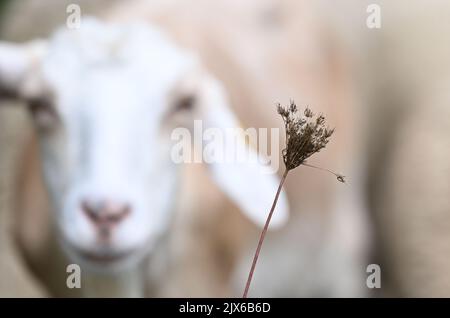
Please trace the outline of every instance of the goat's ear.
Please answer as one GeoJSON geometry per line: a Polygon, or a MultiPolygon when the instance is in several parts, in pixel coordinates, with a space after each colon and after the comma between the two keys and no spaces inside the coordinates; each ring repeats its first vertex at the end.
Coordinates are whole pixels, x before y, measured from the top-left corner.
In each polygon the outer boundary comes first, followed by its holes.
{"type": "MultiPolygon", "coordinates": [[[[279,185],[280,179],[274,170],[270,173],[268,167],[264,165],[257,152],[248,146],[243,138],[237,138],[235,131],[239,126],[238,121],[229,107],[225,92],[218,80],[208,78],[202,88],[202,101],[200,106],[202,114],[204,131],[210,128],[219,129],[222,134],[223,148],[222,159],[231,151],[233,155],[240,152],[245,154],[245,160],[227,160],[219,162],[212,161],[206,163],[210,172],[211,177],[221,190],[228,195],[248,218],[260,226],[264,225],[279,185]]],[[[282,190],[270,224],[272,229],[282,225],[287,221],[289,212],[286,194],[282,190]]]]}
{"type": "Polygon", "coordinates": [[[5,42],[0,42],[0,98],[18,98],[23,97],[24,90],[26,89],[26,83],[28,76],[39,64],[45,51],[46,45],[44,41],[38,40],[22,44],[16,44],[5,42]]]}

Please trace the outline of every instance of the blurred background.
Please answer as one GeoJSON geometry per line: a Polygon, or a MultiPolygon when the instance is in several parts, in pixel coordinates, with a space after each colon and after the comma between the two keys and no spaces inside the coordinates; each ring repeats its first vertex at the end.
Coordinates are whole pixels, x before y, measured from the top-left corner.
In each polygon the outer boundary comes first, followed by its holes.
{"type": "MultiPolygon", "coordinates": [[[[227,37],[224,41],[227,52],[239,61],[240,51],[252,52],[261,48],[280,61],[269,66],[258,65],[260,71],[243,79],[258,85],[247,90],[248,95],[274,86],[272,93],[250,99],[253,104],[285,102],[294,97],[300,105],[304,102],[332,114],[328,120],[337,127],[337,134],[326,154],[320,154],[316,162],[348,175],[348,186],[328,185],[333,181],[325,176],[311,186],[308,192],[296,186],[321,172],[316,171],[300,172],[287,183],[287,192],[295,212],[289,228],[268,236],[255,278],[254,287],[258,296],[336,296],[381,297],[450,296],[450,89],[450,3],[444,0],[420,1],[368,1],[364,0],[322,1],[260,1],[243,5],[236,1],[222,3],[236,18],[235,27],[225,23],[227,37]],[[381,271],[381,288],[368,288],[366,283],[368,264],[379,264],[381,271]],[[257,42],[252,42],[252,31],[238,28],[256,16],[264,25],[257,42]],[[370,28],[367,24],[369,4],[379,4],[381,23],[380,28],[370,28]],[[336,197],[350,197],[351,207],[341,202],[336,197]],[[295,85],[284,84],[282,80],[297,81],[295,85]]],[[[29,271],[14,241],[14,213],[13,209],[15,160],[21,145],[31,128],[27,113],[21,107],[0,107],[0,297],[32,297],[51,296],[44,284],[29,271]]],[[[79,4],[83,15],[105,16],[112,11],[119,16],[133,6],[133,1],[115,0],[76,1],[56,0],[0,0],[0,40],[19,42],[47,36],[67,19],[66,6],[71,3],[79,4]]],[[[234,103],[233,107],[245,125],[267,126],[266,112],[254,114],[234,103]]],[[[233,76],[247,76],[244,65],[235,64],[243,73],[220,76],[226,62],[208,62],[230,91],[236,90],[233,76]]],[[[234,281],[243,281],[259,231],[252,228],[249,251],[238,265],[234,281]]],[[[160,1],[148,1],[150,9],[165,5],[160,1]]],[[[192,12],[198,12],[203,3],[193,1],[192,12]]],[[[202,58],[212,59],[210,52],[201,52],[202,58]]],[[[218,23],[204,28],[221,29],[218,23]]],[[[181,32],[174,37],[184,37],[181,32]]]]}

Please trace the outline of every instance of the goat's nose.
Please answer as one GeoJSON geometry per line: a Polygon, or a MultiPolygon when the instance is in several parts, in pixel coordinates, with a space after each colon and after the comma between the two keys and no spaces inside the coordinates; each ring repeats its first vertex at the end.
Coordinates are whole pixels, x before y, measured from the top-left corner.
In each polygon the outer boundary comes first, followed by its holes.
{"type": "Polygon", "coordinates": [[[110,200],[97,201],[91,200],[83,200],[81,203],[81,209],[93,223],[100,227],[109,227],[117,224],[121,222],[131,211],[130,205],[127,203],[121,203],[110,200]]]}

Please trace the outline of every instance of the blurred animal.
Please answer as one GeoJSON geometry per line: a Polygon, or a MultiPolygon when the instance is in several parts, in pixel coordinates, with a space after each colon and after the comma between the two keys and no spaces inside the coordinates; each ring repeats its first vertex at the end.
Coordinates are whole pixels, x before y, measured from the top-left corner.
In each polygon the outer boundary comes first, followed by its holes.
{"type": "MultiPolygon", "coordinates": [[[[186,53],[176,47],[160,33],[145,25],[111,26],[87,20],[79,31],[61,30],[48,42],[35,42],[21,46],[4,44],[0,48],[2,94],[26,100],[34,119],[44,178],[53,211],[52,222],[62,247],[71,260],[82,265],[87,272],[104,271],[116,276],[137,264],[154,249],[157,242],[169,229],[179,181],[179,166],[172,162],[170,137],[176,122],[189,128],[189,119],[194,116],[203,120],[204,126],[219,128],[237,128],[237,122],[228,107],[224,91],[220,84],[186,53]]],[[[249,163],[235,164],[213,164],[208,165],[212,178],[253,220],[263,224],[265,217],[264,212],[270,204],[271,196],[276,190],[277,182],[273,175],[264,175],[249,163]]],[[[23,167],[25,188],[20,192],[34,194],[39,190],[31,188],[32,173],[38,173],[39,167],[33,167],[33,172],[23,167]]],[[[286,203],[282,201],[273,225],[281,224],[286,217],[286,203]]],[[[32,213],[36,206],[29,197],[19,209],[32,213]]],[[[30,153],[24,157],[29,164],[37,154],[30,153]]],[[[139,295],[134,286],[130,286],[130,295],[139,295]]],[[[140,282],[141,278],[127,278],[131,283],[140,282]]],[[[243,140],[239,146],[246,147],[243,140]]]]}
{"type": "Polygon", "coordinates": [[[448,22],[450,11],[448,2],[437,0],[425,4],[420,1],[382,1],[383,27],[374,34],[367,31],[363,34],[365,40],[375,42],[365,61],[365,84],[368,93],[365,97],[368,102],[367,114],[370,134],[367,141],[370,174],[368,185],[377,241],[377,262],[381,264],[384,295],[399,297],[450,297],[450,278],[448,271],[450,264],[450,217],[450,138],[450,97],[448,92],[450,57],[450,46],[446,38],[450,30],[448,22]]]}
{"type": "MultiPolygon", "coordinates": [[[[25,100],[32,113],[37,133],[27,145],[22,161],[16,210],[18,241],[32,269],[55,295],[77,294],[65,286],[65,265],[70,260],[83,264],[83,295],[151,295],[236,295],[247,269],[258,231],[235,212],[237,207],[258,223],[263,222],[277,185],[274,176],[261,176],[249,167],[235,167],[226,171],[214,165],[205,168],[194,165],[180,171],[169,161],[168,133],[178,125],[187,126],[197,117],[212,127],[238,127],[232,108],[246,127],[282,127],[272,105],[293,98],[327,114],[329,121],[338,127],[339,137],[316,159],[318,163],[339,168],[354,176],[351,191],[346,191],[327,176],[303,169],[288,179],[287,189],[294,216],[287,228],[268,237],[254,281],[254,294],[269,296],[302,295],[347,296],[363,294],[365,280],[363,276],[367,236],[359,186],[359,166],[351,163],[357,156],[358,139],[353,122],[356,117],[345,61],[337,45],[328,39],[329,31],[321,28],[310,2],[285,1],[194,3],[137,1],[106,15],[107,24],[85,19],[80,30],[61,30],[49,41],[39,41],[21,45],[4,44],[0,51],[1,85],[4,95],[25,100]],[[151,21],[171,37],[144,25],[129,22],[136,20],[151,21]],[[49,215],[47,196],[54,211],[49,215]],[[218,189],[226,193],[233,203],[223,197],[218,189]],[[180,198],[175,190],[181,182],[180,198]],[[228,285],[234,274],[235,286],[228,285]]],[[[286,219],[282,206],[273,225],[286,219]]]]}

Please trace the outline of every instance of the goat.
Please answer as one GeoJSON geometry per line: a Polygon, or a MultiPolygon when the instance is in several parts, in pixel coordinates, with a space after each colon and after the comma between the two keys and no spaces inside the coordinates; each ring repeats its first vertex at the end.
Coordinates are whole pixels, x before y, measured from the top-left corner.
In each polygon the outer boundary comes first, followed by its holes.
{"type": "MultiPolygon", "coordinates": [[[[227,100],[219,83],[196,63],[195,59],[175,46],[160,33],[145,25],[111,26],[87,19],[80,31],[61,30],[48,42],[35,42],[22,46],[3,44],[0,50],[1,80],[4,96],[16,96],[27,101],[33,115],[41,161],[38,166],[33,162],[35,147],[30,143],[26,163],[32,168],[22,167],[24,184],[19,193],[37,196],[38,187],[32,189],[34,174],[42,167],[51,207],[54,214],[48,224],[55,227],[48,230],[57,237],[50,240],[55,243],[51,258],[56,258],[60,247],[74,261],[90,272],[106,271],[116,278],[132,268],[124,281],[128,287],[121,286],[119,290],[130,296],[142,295],[138,291],[144,288],[135,286],[143,280],[136,276],[137,267],[144,257],[148,256],[171,225],[171,218],[179,177],[179,167],[170,161],[170,132],[177,120],[187,123],[188,119],[195,114],[209,126],[223,128],[237,127],[237,122],[227,105],[227,100]],[[186,98],[195,98],[195,109],[186,109],[186,98]]],[[[210,165],[211,177],[255,222],[264,222],[264,212],[270,204],[270,195],[276,189],[277,181],[274,176],[261,174],[249,164],[210,165]],[[234,183],[248,181],[245,190],[239,189],[243,184],[234,183]]],[[[23,197],[17,210],[36,214],[40,207],[31,197],[23,197]]],[[[286,203],[284,198],[274,224],[282,222],[286,217],[286,203]]],[[[31,231],[25,226],[22,246],[32,246],[36,241],[25,242],[31,231]]],[[[97,287],[88,288],[90,282],[104,280],[91,278],[86,283],[86,294],[97,287]]],[[[109,284],[111,277],[106,282],[109,290],[114,290],[109,284]]]]}
{"type": "MultiPolygon", "coordinates": [[[[214,164],[203,169],[195,165],[179,170],[167,160],[169,143],[161,141],[162,136],[177,125],[189,126],[193,118],[200,118],[211,127],[236,127],[238,123],[230,108],[234,109],[243,120],[268,127],[280,126],[268,108],[258,107],[281,99],[301,97],[305,100],[313,100],[339,126],[348,143],[353,143],[351,131],[344,124],[353,110],[345,105],[349,98],[339,94],[346,89],[340,60],[334,61],[336,55],[326,56],[319,54],[314,21],[297,17],[278,21],[278,14],[284,15],[290,10],[270,7],[261,27],[284,31],[269,42],[259,28],[246,27],[248,15],[236,15],[236,5],[226,12],[213,16],[207,6],[188,17],[185,10],[193,4],[171,4],[158,11],[144,2],[146,10],[135,3],[125,10],[120,7],[105,20],[122,22],[113,24],[84,19],[80,30],[61,30],[49,41],[39,41],[21,45],[2,44],[0,48],[0,86],[5,94],[28,101],[37,132],[26,146],[20,171],[16,212],[18,220],[18,241],[30,266],[55,295],[78,295],[76,290],[68,290],[65,284],[65,263],[76,261],[83,267],[83,296],[193,295],[225,295],[230,293],[226,287],[230,275],[249,243],[242,239],[254,233],[254,229],[234,212],[236,206],[258,224],[263,223],[278,180],[273,176],[261,175],[245,165],[223,174],[214,164]],[[95,242],[104,226],[96,215],[105,211],[116,229],[106,231],[116,245],[114,251],[106,250],[95,242]],[[154,27],[127,22],[138,18],[149,20],[169,31],[173,41],[154,27]],[[211,263],[211,244],[219,245],[225,257],[211,263]],[[216,193],[218,187],[236,203],[231,204],[216,193]],[[114,73],[114,67],[124,67],[126,72],[114,73]],[[333,100],[333,108],[323,108],[329,100],[333,100]],[[199,192],[207,206],[198,203],[199,192]],[[251,193],[239,193],[236,189],[249,189],[251,193]],[[304,54],[300,60],[297,55],[299,46],[304,54]],[[240,31],[241,35],[231,37],[229,33],[240,31]],[[41,228],[36,229],[35,219],[40,220],[41,228]],[[195,107],[185,104],[193,98],[195,107]],[[141,180],[138,186],[132,184],[135,179],[141,180]],[[108,204],[96,204],[106,198],[108,204]],[[184,179],[178,195],[176,189],[184,179]],[[148,196],[155,200],[150,206],[148,196]],[[236,74],[243,74],[237,82],[236,74]]],[[[294,225],[305,221],[301,231],[292,226],[280,240],[303,238],[300,258],[309,259],[312,267],[319,262],[313,251],[330,245],[342,251],[338,270],[348,263],[360,262],[364,241],[359,218],[358,198],[352,195],[334,199],[337,190],[321,181],[312,181],[306,186],[300,186],[307,172],[287,183],[301,195],[291,195],[290,204],[296,209],[320,212],[295,221],[294,225]],[[310,241],[321,241],[322,231],[311,233],[305,226],[328,224],[331,220],[331,231],[316,248],[310,241]],[[322,206],[309,198],[320,189],[327,198],[322,206]],[[357,230],[348,234],[347,227],[357,230]],[[325,215],[331,209],[331,218],[325,215]]],[[[286,219],[286,199],[282,198],[271,227],[281,225],[286,219]]],[[[331,146],[329,152],[336,162],[343,161],[355,153],[331,146]]],[[[355,294],[355,288],[342,283],[336,294],[355,294]]],[[[308,272],[308,268],[300,267],[285,274],[299,277],[299,271],[308,272]]],[[[334,281],[329,269],[317,269],[327,271],[326,281],[334,281]]],[[[347,282],[352,274],[345,274],[337,280],[347,282]]],[[[255,7],[254,3],[246,9],[251,12],[255,7]]]]}

